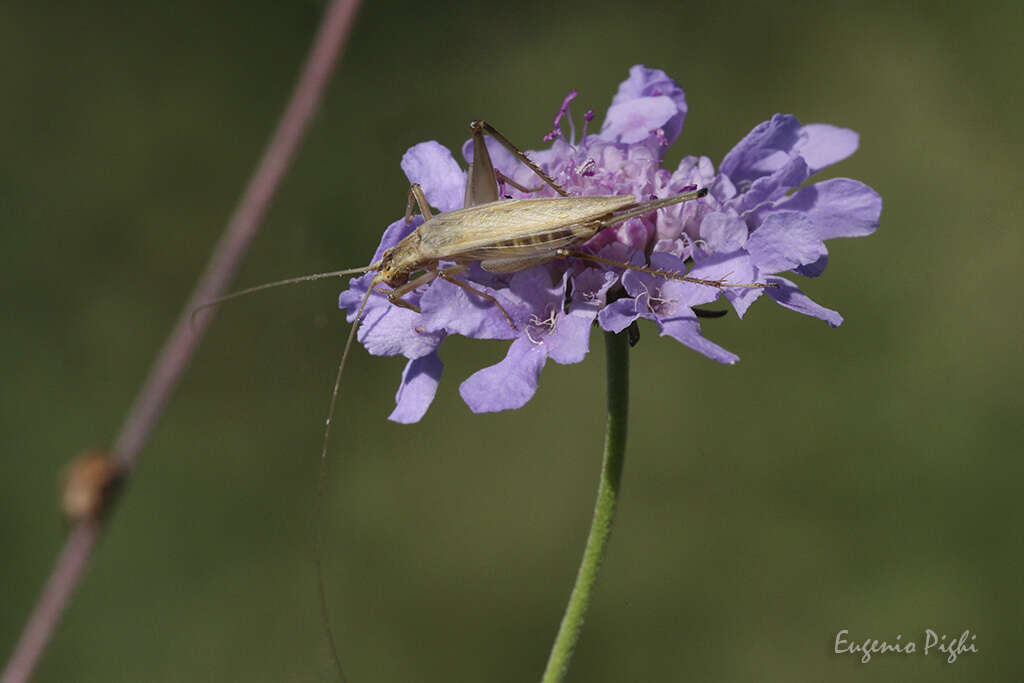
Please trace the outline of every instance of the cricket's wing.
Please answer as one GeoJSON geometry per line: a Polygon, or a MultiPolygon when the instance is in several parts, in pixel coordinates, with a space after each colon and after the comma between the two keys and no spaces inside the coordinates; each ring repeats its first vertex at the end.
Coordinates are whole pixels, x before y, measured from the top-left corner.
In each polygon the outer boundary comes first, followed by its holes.
{"type": "Polygon", "coordinates": [[[492,273],[512,273],[524,270],[547,262],[553,260],[555,256],[555,252],[553,250],[543,254],[521,255],[516,255],[507,257],[491,258],[487,258],[480,261],[481,267],[486,271],[492,273]]]}
{"type": "Polygon", "coordinates": [[[558,198],[501,200],[437,215],[419,228],[420,246],[424,260],[495,261],[537,258],[558,248],[581,242],[593,235],[603,224],[601,220],[610,214],[636,205],[636,199],[631,195],[563,197],[558,198]]]}

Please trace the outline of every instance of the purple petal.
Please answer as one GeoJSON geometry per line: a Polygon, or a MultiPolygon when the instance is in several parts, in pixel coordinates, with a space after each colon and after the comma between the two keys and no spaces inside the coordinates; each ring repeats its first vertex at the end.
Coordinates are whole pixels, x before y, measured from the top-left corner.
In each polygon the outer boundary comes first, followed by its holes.
{"type": "Polygon", "coordinates": [[[478,413],[520,408],[531,399],[537,389],[539,375],[547,359],[542,347],[534,344],[524,337],[519,337],[512,343],[505,358],[497,364],[476,372],[460,385],[460,395],[473,412],[478,413]]]}
{"type": "Polygon", "coordinates": [[[617,275],[613,272],[594,267],[586,267],[579,273],[572,276],[572,308],[592,308],[595,313],[605,305],[608,290],[615,284],[618,279],[617,275]]]}
{"type": "Polygon", "coordinates": [[[796,150],[806,161],[812,174],[853,154],[859,146],[859,135],[852,130],[838,127],[827,124],[809,124],[802,127],[802,134],[803,140],[797,145],[796,150]]]}
{"type": "MultiPolygon", "coordinates": [[[[371,309],[368,305],[356,337],[372,355],[388,356],[401,354],[410,359],[422,357],[434,351],[444,338],[444,332],[426,330],[421,315],[413,311],[390,304],[384,299],[385,305],[378,305],[371,309]]],[[[378,296],[373,294],[371,301],[378,296]]]]}
{"type": "MultiPolygon", "coordinates": [[[[744,249],[738,249],[733,252],[702,257],[690,274],[694,276],[712,280],[721,279],[728,283],[738,284],[758,282],[759,273],[750,256],[744,249]]],[[[731,303],[739,318],[742,319],[750,305],[761,296],[762,290],[758,288],[724,288],[724,296],[731,303]]]]}
{"type": "Polygon", "coordinates": [[[790,270],[798,266],[813,263],[826,253],[824,245],[819,237],[814,223],[801,212],[793,211],[778,211],[767,215],[762,223],[751,235],[745,247],[757,268],[768,273],[775,273],[790,270]]]}
{"type": "Polygon", "coordinates": [[[701,335],[699,321],[694,317],[682,317],[673,319],[658,321],[662,336],[670,336],[690,348],[720,363],[733,364],[738,361],[739,357],[705,338],[701,335]]]}
{"type": "Polygon", "coordinates": [[[417,422],[422,418],[435,396],[444,365],[435,352],[422,357],[410,360],[404,369],[400,386],[396,394],[396,407],[387,419],[398,423],[409,424],[417,422]]]}
{"type": "Polygon", "coordinates": [[[793,115],[776,114],[770,120],[760,123],[738,143],[725,157],[720,166],[720,171],[728,176],[735,183],[752,180],[774,172],[789,162],[791,156],[789,153],[800,140],[800,123],[793,115]]]}
{"type": "Polygon", "coordinates": [[[510,290],[523,301],[525,312],[516,320],[520,327],[520,333],[537,346],[542,346],[545,353],[557,362],[564,364],[580,362],[589,350],[590,329],[597,312],[596,306],[573,302],[568,314],[563,312],[568,272],[563,273],[561,281],[552,287],[546,268],[534,268],[514,275],[510,283],[510,290]]]}
{"type": "Polygon", "coordinates": [[[818,260],[812,263],[800,266],[794,269],[794,272],[805,277],[818,277],[823,273],[828,263],[828,259],[827,246],[826,248],[826,253],[821,256],[818,260]]]}
{"type": "MultiPolygon", "coordinates": [[[[353,323],[366,294],[377,272],[370,272],[350,280],[348,289],[342,291],[339,295],[339,308],[346,311],[346,318],[348,322],[353,323]]],[[[381,296],[370,296],[367,300],[364,311],[364,316],[376,309],[383,310],[391,306],[387,299],[381,296]]]]}
{"type": "Polygon", "coordinates": [[[462,208],[465,192],[466,174],[460,169],[449,149],[434,140],[413,145],[404,155],[401,162],[401,167],[411,183],[417,183],[421,185],[430,204],[442,212],[446,212],[462,208]]]}
{"type": "MultiPolygon", "coordinates": [[[[652,250],[653,253],[668,253],[685,260],[691,256],[693,245],[689,240],[684,241],[682,238],[661,238],[656,241],[652,250]]],[[[746,230],[744,225],[744,235],[746,230]]]]}
{"type": "MultiPolygon", "coordinates": [[[[343,310],[347,310],[347,321],[352,322],[359,306],[360,305],[369,285],[376,273],[370,273],[350,280],[349,288],[342,291],[339,295],[339,308],[343,310]]],[[[372,308],[373,302],[368,301],[367,306],[372,308]]]]}
{"type": "Polygon", "coordinates": [[[669,185],[676,191],[680,191],[681,186],[694,185],[701,187],[709,186],[715,179],[716,175],[713,162],[706,156],[691,156],[683,157],[672,175],[669,185]]]}
{"type": "Polygon", "coordinates": [[[565,315],[559,315],[556,320],[556,330],[544,338],[544,342],[548,356],[557,363],[564,364],[569,364],[581,362],[589,351],[589,340],[593,322],[596,316],[596,310],[577,309],[565,315]]]}
{"type": "MultiPolygon", "coordinates": [[[[603,139],[617,140],[609,130],[609,122],[612,118],[612,109],[619,105],[643,98],[666,97],[672,101],[675,111],[671,117],[658,126],[662,129],[666,144],[671,144],[680,134],[687,111],[684,91],[661,69],[649,69],[641,65],[634,65],[627,80],[621,83],[610,107],[600,135],[603,139]]],[[[646,138],[645,134],[634,142],[646,138]]],[[[617,139],[623,142],[631,142],[626,139],[617,139]]]]}
{"type": "MultiPolygon", "coordinates": [[[[633,271],[624,276],[624,282],[634,276],[650,277],[661,291],[661,296],[671,301],[672,310],[689,309],[694,306],[712,302],[718,298],[720,292],[716,287],[667,278],[660,278],[633,271]]],[[[708,260],[693,268],[689,272],[685,272],[685,264],[672,254],[655,252],[651,255],[650,264],[652,268],[700,279],[717,280],[728,275],[726,268],[717,262],[713,264],[708,260]]]]}
{"type": "Polygon", "coordinates": [[[604,330],[615,333],[619,333],[640,317],[637,308],[637,301],[633,298],[621,298],[601,309],[598,315],[599,324],[604,330]]]}
{"type": "Polygon", "coordinates": [[[765,289],[766,294],[782,306],[806,315],[818,318],[828,323],[830,327],[836,327],[843,323],[843,317],[837,312],[819,305],[802,292],[794,283],[781,277],[766,278],[768,282],[776,283],[778,287],[765,289]]]}
{"type": "Polygon", "coordinates": [[[667,139],[664,128],[679,112],[676,104],[668,97],[661,96],[657,97],[643,97],[612,105],[608,111],[600,135],[603,140],[630,144],[645,140],[661,128],[667,139]]]}
{"type": "Polygon", "coordinates": [[[722,173],[717,175],[715,179],[709,187],[709,194],[721,203],[734,199],[737,195],[738,191],[735,185],[726,174],[722,173]]]}
{"type": "MultiPolygon", "coordinates": [[[[631,298],[620,299],[604,309],[609,313],[602,311],[601,324],[604,329],[617,332],[624,328],[638,316],[651,319],[673,318],[692,314],[692,306],[710,302],[719,297],[719,290],[714,287],[637,271],[628,271],[622,275],[622,285],[631,298]]],[[[667,252],[654,252],[651,257],[650,267],[672,273],[677,273],[680,277],[687,276],[685,264],[677,257],[667,252]]]]}
{"type": "Polygon", "coordinates": [[[790,115],[775,114],[770,120],[758,125],[727,154],[721,165],[721,171],[729,176],[735,184],[752,180],[775,172],[792,158],[801,157],[806,161],[809,175],[852,154],[858,146],[858,136],[854,131],[825,124],[813,124],[801,126],[796,118],[790,115]]]}
{"type": "Polygon", "coordinates": [[[869,235],[877,228],[882,204],[880,196],[873,189],[858,181],[846,178],[834,178],[803,188],[774,207],[780,210],[791,210],[804,212],[813,223],[819,238],[824,240],[839,237],[855,237],[869,235]]]}
{"type": "MultiPolygon", "coordinates": [[[[733,307],[737,314],[738,318],[742,319],[749,308],[763,293],[763,289],[759,288],[735,288],[726,290],[725,295],[733,307]]],[[[753,282],[752,278],[749,282],[753,282]]]]}
{"type": "Polygon", "coordinates": [[[560,310],[564,297],[567,278],[567,273],[563,274],[559,282],[553,285],[551,281],[551,276],[545,268],[532,268],[514,274],[509,283],[509,288],[513,294],[526,303],[530,304],[535,313],[539,313],[551,305],[560,310]]]}
{"type": "Polygon", "coordinates": [[[745,212],[765,203],[781,198],[791,189],[800,185],[809,177],[810,173],[806,161],[801,157],[797,156],[790,159],[778,169],[769,175],[762,176],[753,181],[749,189],[740,195],[738,205],[734,205],[738,211],[745,212]]]}
{"type": "MultiPolygon", "coordinates": [[[[491,152],[495,168],[499,169],[507,176],[529,188],[542,188],[544,192],[550,194],[546,184],[531,170],[503,147],[497,145],[503,151],[497,152],[492,142],[488,137],[488,148],[491,152]]],[[[529,159],[552,175],[558,177],[560,169],[564,169],[576,149],[560,136],[552,142],[550,148],[539,150],[525,150],[524,152],[529,159]]],[[[532,193],[523,194],[506,186],[506,191],[513,196],[526,196],[532,198],[537,198],[538,194],[532,193]]]]}
{"type": "Polygon", "coordinates": [[[611,104],[617,104],[641,97],[665,95],[670,97],[677,102],[677,106],[685,113],[686,107],[684,93],[674,80],[666,74],[663,70],[646,68],[642,65],[635,65],[630,68],[629,77],[619,85],[617,92],[613,99],[611,104]]]}
{"type": "Polygon", "coordinates": [[[704,243],[706,249],[714,253],[727,253],[732,252],[744,245],[748,239],[749,229],[744,221],[734,214],[722,212],[715,212],[707,215],[701,220],[699,231],[700,238],[704,243]]]}
{"type": "MultiPolygon", "coordinates": [[[[512,339],[518,334],[509,324],[499,308],[492,302],[482,297],[470,294],[458,286],[438,278],[420,299],[420,305],[423,312],[423,325],[428,330],[443,330],[451,334],[459,334],[470,338],[487,339],[512,339]]],[[[516,316],[516,309],[496,291],[477,283],[472,283],[473,287],[500,299],[510,315],[516,316]]]]}

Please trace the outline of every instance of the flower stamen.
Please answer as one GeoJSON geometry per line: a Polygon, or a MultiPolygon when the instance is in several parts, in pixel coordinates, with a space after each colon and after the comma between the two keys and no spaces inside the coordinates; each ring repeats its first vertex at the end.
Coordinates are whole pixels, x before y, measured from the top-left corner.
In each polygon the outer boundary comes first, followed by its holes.
{"type": "Polygon", "coordinates": [[[634,297],[634,313],[640,316],[641,299],[644,300],[643,306],[649,313],[658,313],[663,307],[676,303],[676,298],[663,298],[661,287],[655,289],[656,294],[652,294],[646,284],[640,283],[643,291],[634,297]]]}
{"type": "Polygon", "coordinates": [[[596,161],[592,158],[587,158],[579,167],[576,172],[579,176],[586,177],[590,177],[594,175],[596,170],[596,161]]]}
{"type": "Polygon", "coordinates": [[[578,91],[574,89],[565,96],[553,122],[554,126],[552,130],[543,137],[544,141],[549,142],[563,135],[559,124],[563,116],[567,118],[570,128],[570,144],[574,144],[575,136],[575,128],[571,116],[568,115],[570,102],[578,96],[578,91]]]}
{"type": "Polygon", "coordinates": [[[532,314],[529,319],[529,324],[526,328],[526,333],[531,342],[540,346],[543,342],[543,337],[548,336],[554,333],[557,325],[556,312],[551,310],[548,317],[544,319],[540,319],[536,314],[532,314]],[[542,339],[535,339],[531,333],[530,334],[530,326],[539,328],[542,339]]]}
{"type": "Polygon", "coordinates": [[[587,134],[587,129],[590,122],[594,119],[595,115],[593,109],[588,109],[584,115],[584,124],[583,129],[581,135],[581,140],[585,139],[587,134]]]}

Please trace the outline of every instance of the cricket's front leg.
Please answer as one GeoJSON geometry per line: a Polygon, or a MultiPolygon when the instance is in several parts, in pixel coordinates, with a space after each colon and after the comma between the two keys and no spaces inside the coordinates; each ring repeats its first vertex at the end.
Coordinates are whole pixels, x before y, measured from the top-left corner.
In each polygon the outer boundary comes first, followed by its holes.
{"type": "Polygon", "coordinates": [[[436,268],[432,270],[429,270],[418,277],[406,283],[387,292],[387,296],[390,303],[400,307],[408,309],[421,314],[421,309],[417,306],[401,298],[410,292],[421,286],[429,283],[435,279],[441,274],[436,268]]]}
{"type": "Polygon", "coordinates": [[[388,301],[392,304],[419,313],[423,312],[419,307],[403,299],[403,296],[423,285],[428,284],[438,277],[440,277],[470,293],[492,302],[501,312],[512,329],[517,329],[510,315],[496,298],[489,294],[475,288],[467,283],[455,277],[469,268],[465,265],[457,265],[442,269],[429,270],[418,277],[406,283],[387,292],[388,301]]]}

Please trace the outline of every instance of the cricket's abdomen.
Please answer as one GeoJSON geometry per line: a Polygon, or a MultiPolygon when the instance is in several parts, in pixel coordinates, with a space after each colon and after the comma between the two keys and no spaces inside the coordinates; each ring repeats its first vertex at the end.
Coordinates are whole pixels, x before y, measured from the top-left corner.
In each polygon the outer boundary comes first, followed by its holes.
{"type": "Polygon", "coordinates": [[[631,195],[517,199],[502,200],[438,215],[419,228],[421,254],[424,259],[455,260],[465,261],[482,260],[504,253],[540,251],[582,241],[592,235],[599,226],[594,222],[613,212],[635,204],[637,200],[631,195]]]}

